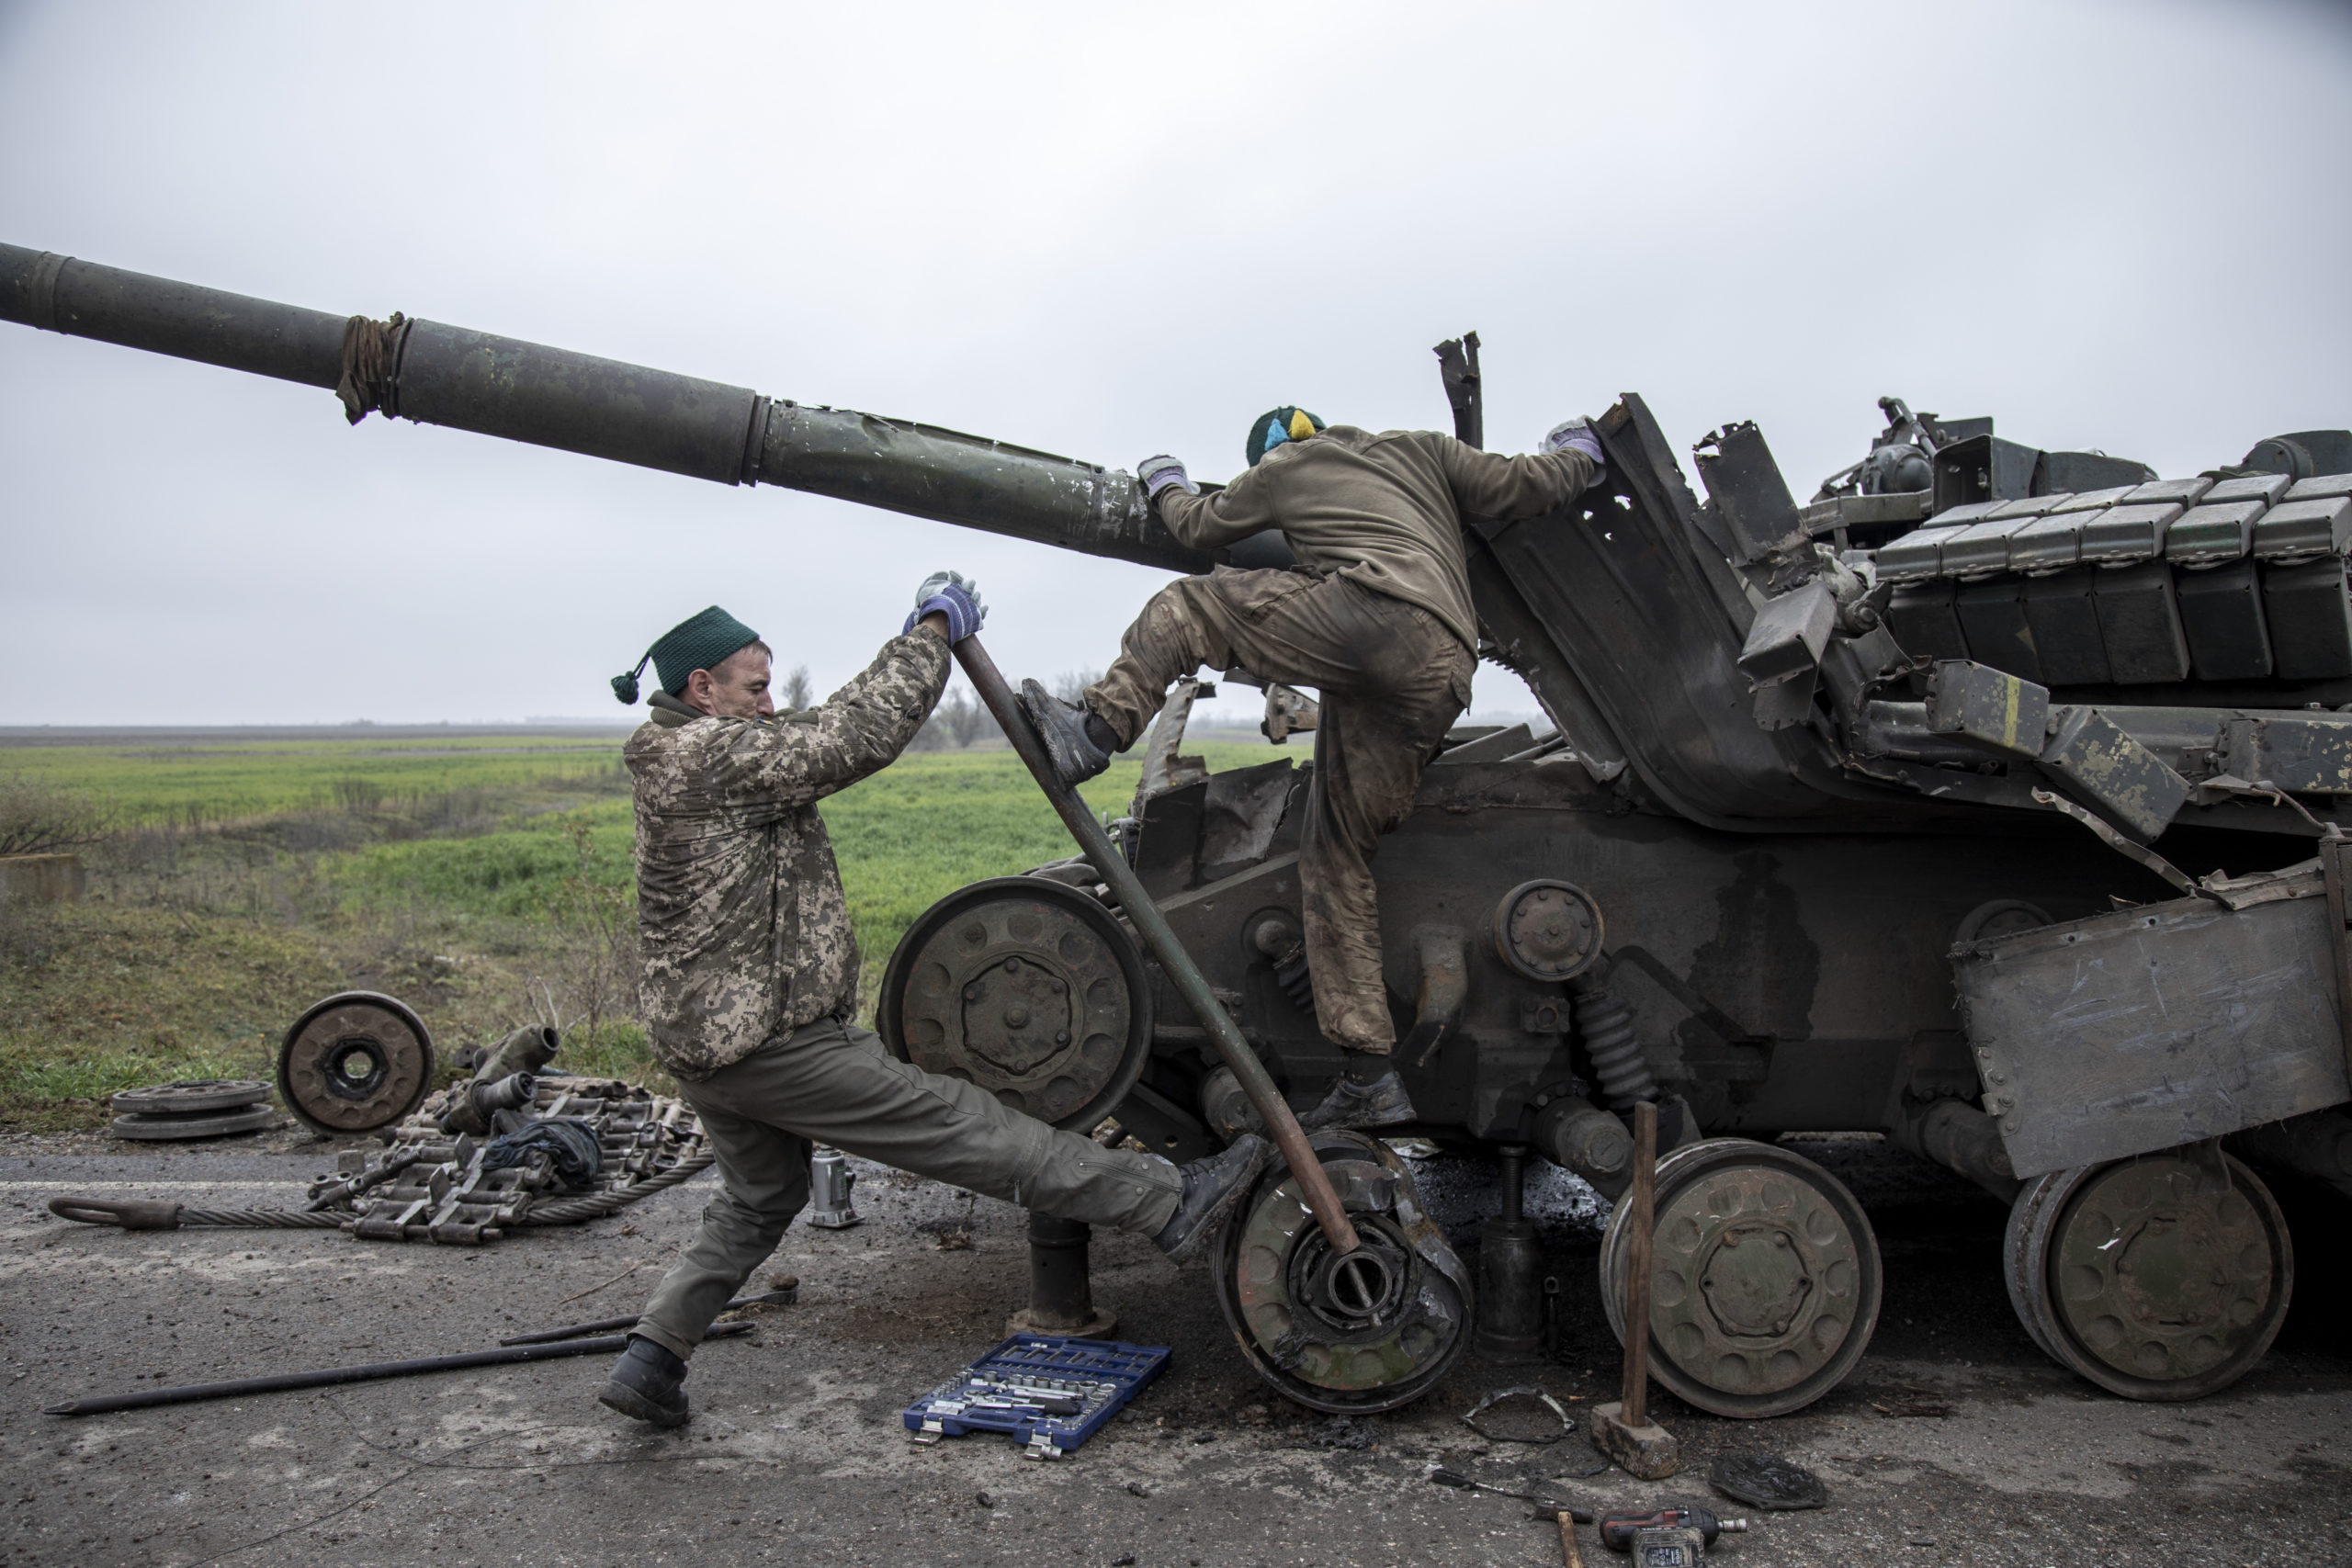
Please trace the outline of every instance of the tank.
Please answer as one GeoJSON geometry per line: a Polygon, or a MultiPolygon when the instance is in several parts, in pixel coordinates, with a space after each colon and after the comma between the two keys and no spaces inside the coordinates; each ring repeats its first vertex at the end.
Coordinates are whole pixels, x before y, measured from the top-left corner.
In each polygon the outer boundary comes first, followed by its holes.
{"type": "MultiPolygon", "coordinates": [[[[2103,454],[2049,451],[1882,399],[1887,429],[1801,506],[1754,424],[1729,423],[1690,447],[1703,502],[1641,398],[1628,393],[1597,421],[1608,477],[1559,515],[1465,528],[1484,655],[1524,678],[1550,724],[1454,731],[1375,863],[1400,1062],[1430,1141],[1495,1156],[1508,1188],[1473,1280],[1341,1323],[1309,1311],[1316,1241],[1276,1173],[1234,1219],[1211,1271],[1243,1355],[1288,1397],[1323,1410],[1383,1409],[1430,1387],[1472,1331],[1491,1348],[1526,1348],[1541,1278],[1515,1188],[1531,1156],[1616,1194],[1629,1179],[1631,1108],[1661,1109],[1650,1349],[1656,1375],[1691,1404],[1735,1416],[1799,1409],[1848,1375],[1875,1326],[1880,1266],[1866,1215],[1833,1175],[1771,1141],[1784,1133],[1879,1133],[2011,1204],[2007,1283],[2027,1331],[2059,1363],[2125,1397],[2177,1400],[2227,1386],[2264,1355],[2292,1293],[2292,1244],[2258,1168],[2287,1168],[2352,1191],[2346,907],[2339,857],[2352,783],[2352,432],[2299,431],[2177,479],[2103,454]]],[[[783,486],[1177,572],[1287,562],[1279,536],[1211,554],[1178,545],[1123,471],[910,422],[814,405],[420,320],[334,316],[0,245],[0,319],[334,389],[352,423],[375,412],[732,484],[783,486]]],[[[877,1012],[892,1048],[1066,1126],[1119,1125],[1174,1159],[1208,1153],[1251,1119],[1228,1069],[1090,867],[1073,860],[960,889],[915,922],[888,964],[877,1012]]],[[[1290,755],[1214,775],[1181,750],[1197,681],[1170,694],[1118,840],[1139,879],[1295,1107],[1312,1105],[1340,1065],[1315,1028],[1300,951],[1296,809],[1311,764],[1290,755]]],[[[1393,1194],[1409,1177],[1385,1143],[1340,1139],[1321,1154],[1349,1190],[1393,1194]]],[[[1480,438],[1475,336],[1439,347],[1457,435],[1480,438]]],[[[1312,702],[1271,686],[1268,738],[1312,729],[1312,702]]],[[[1622,1213],[1600,1253],[1605,1283],[1623,1271],[1622,1213]]]]}

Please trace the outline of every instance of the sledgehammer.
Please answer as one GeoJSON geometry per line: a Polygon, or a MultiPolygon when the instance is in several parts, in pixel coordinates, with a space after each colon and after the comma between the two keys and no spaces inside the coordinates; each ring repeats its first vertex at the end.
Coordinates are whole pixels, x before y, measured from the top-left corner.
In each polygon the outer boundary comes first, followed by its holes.
{"type": "Polygon", "coordinates": [[[1295,1114],[1102,825],[1074,789],[1064,785],[1009,685],[976,635],[954,645],[954,655],[996,721],[1147,945],[1205,1029],[1272,1137],[1335,1254],[1343,1257],[1359,1249],[1359,1237],[1295,1114]]]}

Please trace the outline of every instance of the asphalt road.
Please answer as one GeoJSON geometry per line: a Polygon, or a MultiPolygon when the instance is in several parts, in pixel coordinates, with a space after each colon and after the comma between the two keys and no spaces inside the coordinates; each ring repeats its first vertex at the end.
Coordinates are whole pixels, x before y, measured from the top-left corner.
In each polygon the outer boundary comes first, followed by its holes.
{"type": "MultiPolygon", "coordinates": [[[[1487,1389],[1536,1380],[1569,1404],[1612,1396],[1618,1351],[1598,1311],[1596,1205],[1556,1173],[1532,1195],[1562,1282],[1566,1323],[1556,1360],[1464,1364],[1432,1396],[1396,1415],[1338,1424],[1272,1399],[1235,1354],[1202,1274],[1178,1275],[1142,1241],[1098,1236],[1094,1287],[1127,1339],[1173,1347],[1172,1371],[1078,1456],[1049,1465],[980,1436],[918,1449],[899,1427],[899,1407],[996,1341],[1026,1288],[1021,1215],[985,1200],[970,1206],[969,1247],[942,1248],[967,1210],[955,1191],[869,1169],[856,1192],[865,1224],[842,1234],[795,1229],[775,1264],[802,1277],[799,1303],[759,1312],[755,1335],[706,1348],[688,1383],[699,1414],[679,1435],[649,1434],[594,1404],[601,1358],[83,1418],[44,1416],[40,1406],[72,1395],[479,1348],[509,1332],[634,1310],[691,1227],[708,1178],[593,1225],[523,1235],[478,1250],[354,1242],[329,1232],[119,1233],[56,1221],[42,1205],[67,1190],[241,1205],[300,1201],[293,1183],[332,1166],[330,1145],[281,1137],[247,1146],[110,1153],[100,1140],[0,1141],[0,1564],[150,1564],[606,1563],[1537,1564],[1561,1562],[1555,1531],[1510,1500],[1429,1484],[1433,1465],[1611,1507],[1709,1496],[1704,1472],[1720,1452],[1773,1451],[1822,1475],[1827,1508],[1763,1517],[1713,1555],[1744,1563],[2259,1564],[2352,1561],[2352,1345],[2344,1334],[2341,1208],[2300,1214],[2298,1303],[2271,1358],[2241,1385],[2195,1405],[2128,1404],[2048,1365],[2012,1318],[1998,1274],[1999,1206],[1877,1144],[1804,1145],[1855,1185],[1885,1250],[1886,1307],[1871,1353],[1847,1385],[1800,1415],[1761,1424],[1716,1420],[1659,1395],[1654,1407],[1684,1445],[1685,1475],[1654,1486],[1602,1472],[1579,1437],[1546,1447],[1483,1440],[1458,1418],[1487,1389]]],[[[1465,1245],[1496,1202],[1490,1174],[1471,1161],[1422,1161],[1429,1202],[1465,1245]]]]}

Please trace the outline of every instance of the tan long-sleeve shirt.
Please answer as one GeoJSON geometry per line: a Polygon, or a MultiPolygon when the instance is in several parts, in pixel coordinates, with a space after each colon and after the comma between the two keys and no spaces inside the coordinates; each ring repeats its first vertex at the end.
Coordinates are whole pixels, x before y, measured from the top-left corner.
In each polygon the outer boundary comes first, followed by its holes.
{"type": "Polygon", "coordinates": [[[1223,490],[1195,496],[1171,487],[1157,502],[1163,521],[1181,542],[1200,549],[1225,546],[1271,527],[1282,531],[1301,562],[1337,570],[1363,586],[1428,610],[1475,652],[1477,636],[1461,533],[1464,514],[1509,521],[1556,510],[1580,494],[1594,474],[1591,461],[1576,451],[1509,457],[1482,451],[1446,434],[1426,431],[1371,432],[1337,424],[1306,440],[1283,444],[1223,490]]]}

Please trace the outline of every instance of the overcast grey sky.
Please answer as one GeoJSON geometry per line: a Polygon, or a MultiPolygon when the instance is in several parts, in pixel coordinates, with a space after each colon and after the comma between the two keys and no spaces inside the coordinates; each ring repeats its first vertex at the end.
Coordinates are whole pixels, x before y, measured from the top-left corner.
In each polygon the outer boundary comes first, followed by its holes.
{"type": "MultiPolygon", "coordinates": [[[[1472,327],[1485,339],[1489,446],[1521,450],[1557,419],[1640,390],[1681,448],[1725,419],[1758,419],[1799,491],[1862,454],[1884,392],[2043,446],[2097,446],[2189,473],[2279,431],[2352,423],[2352,6],[2257,0],[2209,4],[1017,6],[143,6],[0,0],[0,240],[329,310],[439,320],[1126,466],[1163,448],[1223,479],[1254,414],[1286,400],[1368,427],[1447,426],[1430,344],[1472,327]]],[[[831,686],[863,666],[933,565],[981,579],[998,661],[1015,674],[1101,665],[1159,574],[782,491],[732,490],[419,425],[345,427],[330,394],[0,324],[0,724],[621,717],[605,683],[668,624],[717,599],[831,686]]],[[[1511,677],[1486,671],[1480,703],[1512,706],[1511,677]]]]}

